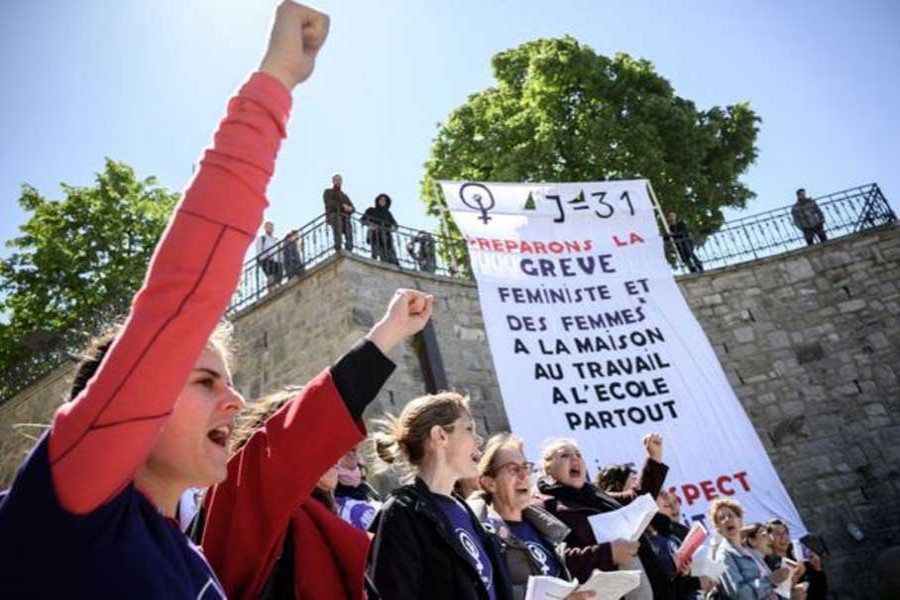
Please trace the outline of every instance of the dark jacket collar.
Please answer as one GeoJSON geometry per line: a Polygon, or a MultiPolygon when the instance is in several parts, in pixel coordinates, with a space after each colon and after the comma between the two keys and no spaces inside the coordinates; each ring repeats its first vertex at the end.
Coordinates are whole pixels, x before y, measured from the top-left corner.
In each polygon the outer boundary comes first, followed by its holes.
{"type": "Polygon", "coordinates": [[[368,501],[370,500],[381,501],[376,491],[366,482],[362,482],[357,486],[353,487],[338,483],[334,492],[335,496],[340,498],[345,497],[357,500],[368,501]]]}
{"type": "MultiPolygon", "coordinates": [[[[480,580],[470,559],[467,551],[463,548],[456,535],[453,535],[451,524],[438,505],[435,495],[421,478],[416,477],[413,483],[398,489],[394,493],[412,507],[415,512],[419,513],[432,522],[439,536],[446,544],[450,546],[467,567],[476,575],[475,579],[480,580]]],[[[453,492],[452,497],[460,503],[469,514],[473,522],[473,527],[478,534],[484,547],[491,557],[503,561],[496,551],[492,552],[493,541],[483,528],[476,515],[462,497],[453,492]]],[[[492,561],[496,575],[504,567],[492,561]]],[[[505,574],[500,574],[499,582],[505,583],[505,574]]]]}
{"type": "Polygon", "coordinates": [[[599,490],[593,484],[586,482],[580,489],[558,483],[541,477],[538,481],[538,488],[541,493],[558,501],[557,507],[561,510],[586,510],[602,512],[606,512],[618,509],[622,507],[621,503],[599,490]]]}

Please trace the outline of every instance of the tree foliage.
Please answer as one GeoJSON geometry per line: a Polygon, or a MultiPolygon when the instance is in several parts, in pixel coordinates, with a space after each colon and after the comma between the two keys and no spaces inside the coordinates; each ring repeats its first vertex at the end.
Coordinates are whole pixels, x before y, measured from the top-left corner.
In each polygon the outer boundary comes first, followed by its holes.
{"type": "Polygon", "coordinates": [[[723,207],[743,208],[755,194],[738,179],[757,157],[756,140],[759,119],[747,103],[699,110],[693,101],[677,96],[669,82],[655,72],[652,63],[620,53],[609,59],[568,36],[556,39],[540,39],[494,55],[492,62],[496,85],[473,95],[450,115],[434,139],[420,189],[429,213],[440,217],[457,238],[459,232],[446,220],[443,199],[438,196],[434,182],[441,179],[521,182],[552,181],[583,181],[642,178],[650,179],[664,211],[675,210],[695,230],[709,233],[723,225],[723,207]]]}
{"type": "Polygon", "coordinates": [[[0,324],[0,370],[5,371],[21,362],[41,362],[34,356],[51,348],[70,327],[87,325],[98,315],[120,307],[124,308],[141,283],[156,244],[179,196],[159,186],[154,178],[138,179],[132,168],[123,163],[107,159],[104,171],[96,175],[94,185],[87,188],[61,184],[64,200],[48,200],[30,185],[24,184],[18,203],[30,217],[20,228],[22,235],[7,242],[13,253],[0,263],[0,309],[8,322],[0,324]]]}

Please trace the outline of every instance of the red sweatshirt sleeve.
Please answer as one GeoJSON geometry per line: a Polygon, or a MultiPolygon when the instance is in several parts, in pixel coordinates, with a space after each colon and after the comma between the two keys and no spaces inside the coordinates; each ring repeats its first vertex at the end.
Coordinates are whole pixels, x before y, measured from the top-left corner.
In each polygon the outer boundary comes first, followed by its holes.
{"type": "Polygon", "coordinates": [[[204,553],[230,597],[238,598],[249,597],[262,586],[278,553],[291,515],[309,496],[323,473],[339,459],[340,455],[363,439],[364,433],[353,419],[335,384],[330,371],[325,370],[313,379],[303,390],[270,418],[228,462],[228,479],[211,490],[202,543],[204,553]]]}
{"type": "Polygon", "coordinates": [[[61,407],[55,415],[49,440],[50,464],[55,491],[62,507],[80,515],[94,510],[124,488],[147,457],[188,376],[238,284],[243,257],[260,224],[266,204],[265,192],[285,129],[291,103],[290,95],[281,83],[266,74],[256,72],[229,103],[227,114],[215,134],[213,147],[206,151],[194,180],[189,185],[157,247],[141,291],[137,292],[123,329],[92,380],[74,401],[61,407]]]}

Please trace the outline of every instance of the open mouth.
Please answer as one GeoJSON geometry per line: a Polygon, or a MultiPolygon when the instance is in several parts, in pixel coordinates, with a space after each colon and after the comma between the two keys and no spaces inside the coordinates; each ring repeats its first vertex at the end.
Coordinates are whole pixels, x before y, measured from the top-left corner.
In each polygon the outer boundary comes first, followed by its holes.
{"type": "Polygon", "coordinates": [[[519,487],[515,488],[515,491],[516,495],[523,496],[529,496],[531,491],[529,487],[525,486],[526,487],[519,487]]]}
{"type": "Polygon", "coordinates": [[[227,424],[223,424],[209,431],[207,435],[208,439],[215,444],[223,448],[226,448],[234,426],[227,424]]]}
{"type": "Polygon", "coordinates": [[[574,479],[579,478],[581,477],[582,473],[582,471],[580,467],[574,467],[570,468],[569,473],[570,477],[574,479]]]}
{"type": "Polygon", "coordinates": [[[481,457],[481,452],[478,450],[476,450],[471,453],[471,458],[473,462],[477,464],[480,461],[481,457]]]}

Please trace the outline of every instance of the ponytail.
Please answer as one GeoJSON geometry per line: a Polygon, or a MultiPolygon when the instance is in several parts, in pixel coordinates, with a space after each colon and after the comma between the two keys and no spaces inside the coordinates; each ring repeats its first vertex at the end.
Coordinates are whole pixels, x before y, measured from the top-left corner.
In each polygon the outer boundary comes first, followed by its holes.
{"type": "Polygon", "coordinates": [[[393,464],[402,459],[411,465],[418,465],[424,457],[431,430],[434,426],[439,426],[449,431],[457,419],[465,415],[469,415],[468,398],[456,392],[443,392],[438,394],[422,396],[411,401],[405,406],[399,417],[389,414],[374,423],[381,429],[372,434],[377,454],[385,463],[393,464]]]}

